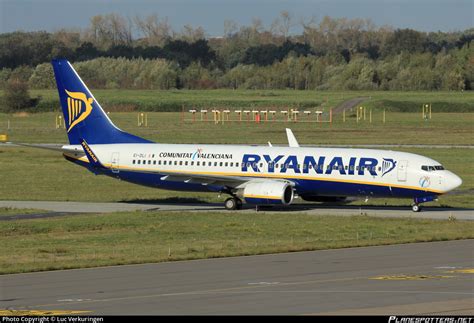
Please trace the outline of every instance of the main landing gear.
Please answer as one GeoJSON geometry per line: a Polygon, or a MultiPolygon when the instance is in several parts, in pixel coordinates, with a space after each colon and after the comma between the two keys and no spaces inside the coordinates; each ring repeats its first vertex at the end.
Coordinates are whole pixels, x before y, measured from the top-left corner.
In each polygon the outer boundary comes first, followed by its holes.
{"type": "Polygon", "coordinates": [[[225,201],[224,205],[227,210],[238,210],[242,209],[242,200],[234,196],[225,200],[225,201]]]}

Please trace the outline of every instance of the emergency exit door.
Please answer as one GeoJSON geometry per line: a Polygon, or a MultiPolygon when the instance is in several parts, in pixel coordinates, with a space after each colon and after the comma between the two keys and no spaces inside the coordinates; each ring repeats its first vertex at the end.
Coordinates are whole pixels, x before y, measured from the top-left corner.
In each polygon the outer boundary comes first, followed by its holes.
{"type": "Polygon", "coordinates": [[[400,161],[399,162],[397,171],[397,175],[398,181],[403,182],[405,182],[407,179],[407,171],[408,161],[404,160],[400,161]]]}

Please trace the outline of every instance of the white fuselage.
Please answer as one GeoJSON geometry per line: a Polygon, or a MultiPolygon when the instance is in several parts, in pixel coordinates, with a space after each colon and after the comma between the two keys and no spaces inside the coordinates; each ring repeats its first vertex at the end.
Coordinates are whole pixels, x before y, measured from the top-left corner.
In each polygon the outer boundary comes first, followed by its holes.
{"type": "MultiPolygon", "coordinates": [[[[269,179],[283,179],[295,182],[295,190],[299,195],[332,196],[351,196],[355,195],[380,196],[411,196],[436,195],[445,193],[460,185],[462,181],[458,176],[446,170],[436,161],[426,157],[409,153],[384,150],[305,147],[283,147],[228,145],[149,144],[106,144],[89,146],[105,166],[110,168],[114,176],[137,183],[146,175],[173,174],[200,176],[209,176],[269,179]]],[[[78,154],[68,153],[64,154],[83,162],[88,162],[80,146],[65,146],[70,150],[77,147],[78,154]]],[[[155,186],[166,189],[167,183],[158,181],[155,186]]],[[[170,189],[177,189],[176,183],[171,184],[168,180],[170,189]]],[[[186,182],[178,188],[186,191],[186,182]]],[[[143,185],[151,185],[146,179],[143,185]]]]}

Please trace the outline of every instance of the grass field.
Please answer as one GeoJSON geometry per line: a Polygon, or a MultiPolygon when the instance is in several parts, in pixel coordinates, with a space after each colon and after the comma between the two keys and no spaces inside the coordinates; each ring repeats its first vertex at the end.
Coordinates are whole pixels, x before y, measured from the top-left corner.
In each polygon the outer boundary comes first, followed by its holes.
{"type": "Polygon", "coordinates": [[[45,270],[166,261],[296,251],[428,241],[433,241],[474,238],[474,222],[446,221],[407,219],[382,219],[363,216],[345,217],[314,216],[301,214],[263,213],[258,214],[226,213],[205,213],[135,212],[103,215],[87,215],[45,219],[0,222],[0,274],[45,270]]]}
{"type": "Polygon", "coordinates": [[[47,211],[36,209],[22,209],[6,207],[0,207],[0,216],[17,215],[22,214],[31,214],[46,213],[47,211]]]}
{"type": "MultiPolygon", "coordinates": [[[[371,124],[367,114],[366,121],[357,122],[355,117],[347,112],[345,124],[341,115],[334,116],[332,125],[328,123],[290,122],[263,122],[259,124],[252,122],[227,122],[216,124],[212,122],[192,122],[192,115],[187,111],[184,119],[189,121],[182,123],[182,113],[148,113],[148,127],[137,127],[137,113],[116,112],[110,114],[110,118],[122,129],[157,142],[178,143],[265,144],[269,141],[275,144],[287,144],[285,128],[291,127],[301,144],[317,145],[322,144],[433,144],[474,145],[474,113],[433,113],[431,120],[427,121],[422,120],[421,113],[386,112],[386,122],[382,123],[382,112],[373,112],[371,124]]],[[[56,129],[55,124],[56,113],[40,113],[38,114],[0,114],[0,133],[8,132],[10,140],[15,142],[46,143],[67,143],[67,137],[64,129],[56,129]],[[9,122],[11,130],[6,130],[9,122]]],[[[301,116],[300,121],[308,120],[305,116],[301,116]]],[[[237,121],[237,115],[233,114],[232,117],[237,121]]],[[[212,115],[207,117],[212,121],[212,115]]],[[[279,115],[279,121],[284,118],[279,115]]],[[[201,119],[198,114],[197,120],[201,119]]]]}
{"type": "MultiPolygon", "coordinates": [[[[284,90],[230,90],[226,89],[210,90],[172,90],[168,91],[150,90],[100,90],[92,89],[93,94],[107,111],[129,111],[133,110],[154,111],[181,111],[183,104],[187,110],[192,107],[204,107],[211,108],[218,107],[245,108],[258,107],[265,108],[276,107],[325,108],[334,107],[344,101],[358,97],[368,98],[363,104],[369,108],[386,109],[391,111],[414,112],[421,110],[421,104],[431,103],[434,112],[474,112],[474,91],[457,92],[451,91],[422,92],[418,91],[401,92],[397,91],[306,91],[284,90]]],[[[31,97],[42,97],[39,108],[43,111],[59,110],[59,102],[57,90],[31,90],[31,97]]],[[[2,97],[4,92],[0,90],[0,111],[4,109],[2,97]]]]}

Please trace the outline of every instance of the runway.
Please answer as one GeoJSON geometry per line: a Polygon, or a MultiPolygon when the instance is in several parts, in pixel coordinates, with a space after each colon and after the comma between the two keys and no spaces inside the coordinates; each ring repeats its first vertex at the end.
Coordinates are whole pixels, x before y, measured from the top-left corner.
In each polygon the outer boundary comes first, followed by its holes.
{"type": "Polygon", "coordinates": [[[0,276],[0,309],[44,311],[91,314],[270,314],[274,315],[295,314],[311,315],[326,314],[359,314],[474,315],[474,240],[455,241],[358,248],[190,261],[33,273],[0,276]]]}
{"type": "MultiPolygon", "coordinates": [[[[46,210],[35,214],[25,214],[4,216],[0,216],[0,221],[4,220],[32,219],[37,218],[52,217],[88,213],[102,213],[128,211],[194,211],[198,212],[205,211],[234,212],[256,212],[254,207],[248,205],[244,205],[244,210],[238,211],[226,211],[222,203],[135,203],[119,202],[113,203],[91,202],[66,202],[44,201],[0,201],[0,207],[36,209],[41,210],[46,210]]],[[[410,206],[402,207],[378,206],[349,206],[345,205],[337,206],[327,206],[319,204],[294,204],[290,206],[282,207],[260,208],[259,212],[301,212],[314,215],[324,215],[345,216],[364,215],[377,217],[396,218],[415,218],[445,220],[449,219],[464,220],[474,220],[474,209],[426,207],[419,213],[412,212],[410,206]]]]}

